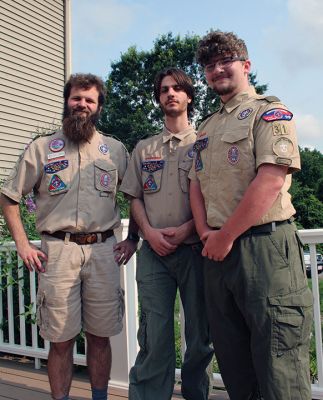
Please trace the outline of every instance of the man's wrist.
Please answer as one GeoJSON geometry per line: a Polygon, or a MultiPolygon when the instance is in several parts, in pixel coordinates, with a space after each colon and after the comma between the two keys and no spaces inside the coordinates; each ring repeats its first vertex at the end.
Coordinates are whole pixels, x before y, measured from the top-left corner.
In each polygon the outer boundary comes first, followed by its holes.
{"type": "Polygon", "coordinates": [[[129,232],[127,236],[127,240],[128,240],[138,243],[140,239],[140,238],[138,234],[133,232],[129,232]]]}

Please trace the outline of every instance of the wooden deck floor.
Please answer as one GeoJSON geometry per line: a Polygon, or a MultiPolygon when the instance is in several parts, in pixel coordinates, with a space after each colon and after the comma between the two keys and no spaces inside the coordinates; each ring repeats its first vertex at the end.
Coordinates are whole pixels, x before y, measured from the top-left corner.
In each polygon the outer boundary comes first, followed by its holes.
{"type": "MultiPolygon", "coordinates": [[[[46,368],[44,367],[39,370],[36,370],[32,361],[22,358],[16,358],[10,357],[0,357],[0,400],[51,400],[46,368]]],[[[91,390],[85,372],[75,372],[70,395],[71,399],[76,400],[91,400],[91,390]]],[[[128,400],[127,391],[113,388],[109,388],[109,400],[128,400]]],[[[229,398],[225,392],[220,391],[209,398],[211,399],[218,400],[228,400],[229,398]]],[[[173,400],[178,400],[182,399],[178,387],[174,394],[173,400]]]]}

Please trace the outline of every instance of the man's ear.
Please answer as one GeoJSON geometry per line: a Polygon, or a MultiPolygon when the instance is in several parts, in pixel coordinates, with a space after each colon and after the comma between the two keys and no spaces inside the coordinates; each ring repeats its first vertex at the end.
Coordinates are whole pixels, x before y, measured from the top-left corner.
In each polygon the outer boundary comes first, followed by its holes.
{"type": "Polygon", "coordinates": [[[244,63],[244,71],[246,74],[250,74],[251,68],[251,62],[248,58],[244,63]]]}

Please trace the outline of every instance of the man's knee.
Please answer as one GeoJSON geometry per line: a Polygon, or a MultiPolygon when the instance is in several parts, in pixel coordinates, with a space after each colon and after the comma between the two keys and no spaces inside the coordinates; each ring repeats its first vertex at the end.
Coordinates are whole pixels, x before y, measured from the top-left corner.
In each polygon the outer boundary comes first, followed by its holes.
{"type": "Polygon", "coordinates": [[[70,352],[72,352],[75,340],[75,338],[74,338],[67,341],[61,342],[51,342],[50,345],[50,350],[58,355],[62,355],[61,356],[65,355],[70,352]]]}
{"type": "Polygon", "coordinates": [[[104,348],[109,347],[110,343],[110,341],[109,337],[100,337],[92,334],[88,332],[85,332],[86,337],[88,345],[89,346],[94,346],[98,348],[104,348]]]}

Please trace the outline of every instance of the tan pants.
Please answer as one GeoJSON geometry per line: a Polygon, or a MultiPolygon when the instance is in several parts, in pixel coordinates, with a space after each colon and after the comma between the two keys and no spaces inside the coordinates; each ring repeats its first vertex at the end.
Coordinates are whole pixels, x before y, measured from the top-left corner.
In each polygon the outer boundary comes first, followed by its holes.
{"type": "Polygon", "coordinates": [[[39,274],[39,283],[37,297],[37,321],[40,328],[40,333],[43,338],[52,342],[63,342],[75,337],[83,326],[83,330],[100,337],[108,337],[118,334],[122,329],[122,320],[124,312],[124,306],[123,291],[120,286],[120,269],[114,259],[113,246],[116,242],[115,236],[108,238],[105,242],[88,245],[80,245],[44,235],[42,239],[42,250],[48,255],[48,261],[45,266],[45,272],[39,274]]]}

